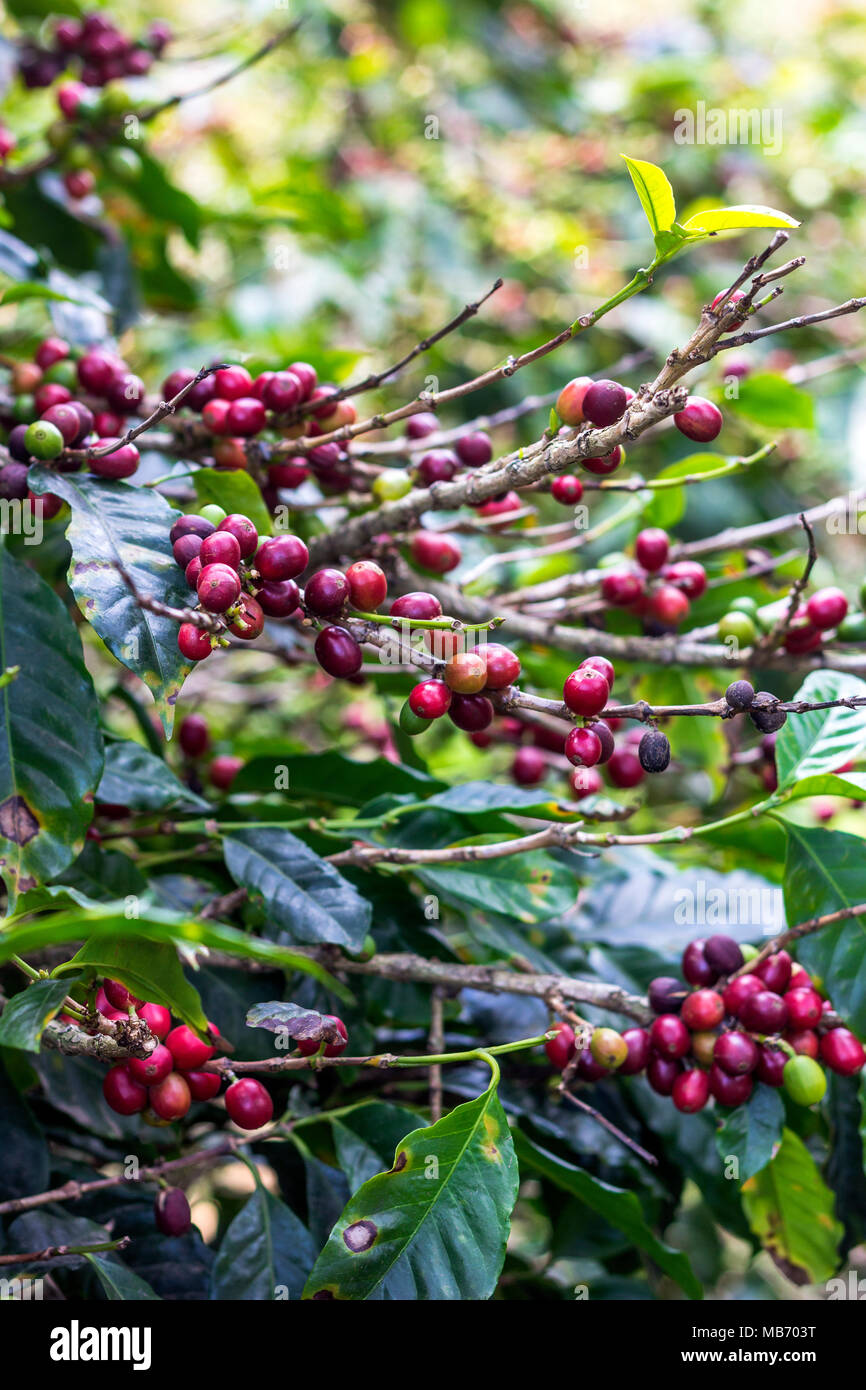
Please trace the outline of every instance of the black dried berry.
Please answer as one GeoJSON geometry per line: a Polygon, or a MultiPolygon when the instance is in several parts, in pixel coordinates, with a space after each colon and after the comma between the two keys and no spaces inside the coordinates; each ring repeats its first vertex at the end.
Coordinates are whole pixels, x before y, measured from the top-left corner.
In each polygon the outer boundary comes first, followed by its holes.
{"type": "Polygon", "coordinates": [[[670,762],[671,751],[669,742],[665,734],[658,730],[649,730],[642,736],[638,750],[639,761],[645,772],[650,773],[661,773],[667,768],[670,762]]]}
{"type": "Polygon", "coordinates": [[[751,708],[755,695],[754,689],[748,681],[739,680],[730,684],[725,692],[725,700],[730,708],[739,712],[745,711],[751,708]]]}
{"type": "Polygon", "coordinates": [[[778,707],[776,696],[769,692],[760,691],[755,694],[750,712],[750,717],[755,727],[763,734],[769,734],[777,731],[786,723],[787,713],[778,707]]]}

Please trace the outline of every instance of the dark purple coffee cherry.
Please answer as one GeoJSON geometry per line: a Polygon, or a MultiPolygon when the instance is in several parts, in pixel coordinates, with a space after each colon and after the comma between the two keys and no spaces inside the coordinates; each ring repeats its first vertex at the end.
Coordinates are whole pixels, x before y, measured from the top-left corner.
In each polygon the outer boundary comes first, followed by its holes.
{"type": "Polygon", "coordinates": [[[352,634],[345,629],[337,626],[330,626],[322,629],[317,636],[314,647],[316,658],[320,665],[329,675],[339,678],[346,678],[356,675],[361,668],[363,658],[362,649],[352,634]]]}
{"type": "Polygon", "coordinates": [[[666,770],[670,762],[671,753],[670,744],[665,734],[658,730],[649,730],[642,736],[638,749],[639,760],[645,772],[650,773],[660,773],[666,770]]]}
{"type": "Polygon", "coordinates": [[[710,1090],[717,1103],[726,1107],[734,1107],[744,1104],[750,1097],[753,1087],[753,1079],[750,1073],[732,1076],[714,1063],[708,1074],[710,1090]]]}
{"type": "Polygon", "coordinates": [[[28,468],[24,463],[9,462],[0,471],[0,498],[7,500],[22,500],[27,496],[28,488],[28,468]]]}
{"type": "Polygon", "coordinates": [[[758,1045],[745,1033],[737,1031],[723,1033],[716,1041],[713,1052],[713,1062],[729,1075],[735,1076],[749,1073],[755,1070],[760,1057],[758,1045]]]}
{"type": "Polygon", "coordinates": [[[660,1015],[674,1013],[678,1013],[686,996],[689,992],[681,980],[671,977],[657,977],[650,982],[648,992],[649,1004],[655,1013],[660,1015]]]}
{"type": "Polygon", "coordinates": [[[187,534],[179,537],[173,546],[173,553],[175,561],[182,569],[186,570],[192,560],[199,556],[203,542],[202,536],[187,534]]]}
{"type": "Polygon", "coordinates": [[[204,517],[193,514],[183,514],[173,524],[169,534],[170,541],[173,546],[183,535],[196,535],[203,539],[216,530],[215,525],[204,517]]]}
{"type": "Polygon", "coordinates": [[[265,615],[276,617],[286,617],[297,610],[300,600],[300,595],[298,587],[294,580],[289,579],[281,581],[269,581],[264,583],[256,595],[265,615]]]}
{"type": "Polygon", "coordinates": [[[703,939],[696,939],[688,944],[683,953],[681,963],[683,974],[688,983],[699,988],[704,988],[713,985],[717,979],[719,973],[706,958],[705,949],[705,943],[703,939]]]}
{"type": "Polygon", "coordinates": [[[17,425],[11,430],[7,443],[7,449],[12,459],[19,463],[28,463],[32,461],[32,456],[25,442],[28,426],[22,423],[17,425]]]}
{"type": "Polygon", "coordinates": [[[645,1028],[633,1027],[623,1031],[622,1037],[628,1049],[626,1057],[619,1068],[620,1075],[634,1075],[644,1070],[648,1063],[651,1053],[651,1044],[649,1031],[645,1028]]]}
{"type": "Polygon", "coordinates": [[[743,1002],[739,1017],[747,1030],[761,1034],[774,1034],[783,1031],[788,1021],[788,1008],[782,996],[767,989],[750,996],[743,1002]]]}
{"type": "Polygon", "coordinates": [[[677,1077],[683,1073],[683,1063],[679,1060],[656,1054],[650,1056],[646,1069],[646,1076],[652,1090],[663,1096],[671,1096],[677,1077]]]}
{"type": "Polygon", "coordinates": [[[730,684],[725,691],[725,700],[729,707],[739,712],[750,710],[755,696],[755,690],[747,680],[738,680],[730,684]]]}
{"type": "Polygon", "coordinates": [[[743,954],[737,942],[732,938],[723,934],[716,934],[707,939],[704,946],[705,957],[711,966],[716,970],[718,975],[729,975],[740,968],[744,962],[743,954]]]}
{"type": "Polygon", "coordinates": [[[325,568],[314,573],[305,586],[304,601],[308,612],[318,617],[336,617],[350,599],[350,585],[343,572],[334,568],[325,568]]]}
{"type": "Polygon", "coordinates": [[[617,382],[607,379],[593,381],[584,394],[582,404],[582,410],[585,420],[598,427],[604,427],[614,424],[624,414],[628,401],[628,397],[625,388],[617,382]]]}

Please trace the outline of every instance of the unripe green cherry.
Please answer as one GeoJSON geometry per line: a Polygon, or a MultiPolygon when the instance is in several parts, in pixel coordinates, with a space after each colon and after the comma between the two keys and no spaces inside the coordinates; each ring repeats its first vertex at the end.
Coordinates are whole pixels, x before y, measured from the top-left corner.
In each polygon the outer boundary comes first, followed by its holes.
{"type": "Polygon", "coordinates": [[[866,613],[854,612],[847,615],[838,626],[837,633],[838,639],[843,642],[859,643],[866,641],[866,613]]]}
{"type": "Polygon", "coordinates": [[[729,606],[729,611],[745,613],[754,618],[757,614],[758,606],[757,601],[750,596],[742,596],[732,600],[729,606]]]}
{"type": "Polygon", "coordinates": [[[820,1101],[826,1092],[827,1084],[826,1074],[820,1065],[812,1058],[806,1055],[798,1055],[789,1059],[783,1069],[783,1086],[795,1103],[809,1107],[820,1101]]]}
{"type": "Polygon", "coordinates": [[[746,646],[750,646],[756,641],[756,627],[751,617],[745,613],[731,610],[720,621],[718,627],[718,635],[721,640],[732,638],[746,646]]]}
{"type": "Polygon", "coordinates": [[[748,943],[739,943],[744,962],[747,962],[755,958],[758,954],[758,948],[748,943]]]}
{"type": "Polygon", "coordinates": [[[34,458],[45,461],[56,459],[63,452],[65,445],[63,437],[59,429],[48,421],[40,420],[31,424],[27,429],[24,440],[25,446],[29,452],[34,458]]]}
{"type": "Polygon", "coordinates": [[[414,737],[424,732],[433,724],[434,720],[425,718],[416,714],[411,708],[407,699],[400,710],[399,723],[401,730],[409,736],[414,737]]]}
{"type": "Polygon", "coordinates": [[[628,1045],[621,1035],[615,1030],[608,1028],[596,1028],[593,1033],[590,1049],[593,1058],[596,1063],[611,1071],[617,1069],[626,1059],[628,1055],[628,1045]]]}
{"type": "Polygon", "coordinates": [[[374,957],[376,953],[376,947],[375,940],[369,933],[364,939],[360,951],[355,953],[346,952],[353,961],[364,962],[368,961],[374,957]]]}
{"type": "Polygon", "coordinates": [[[398,500],[407,494],[412,488],[412,481],[406,470],[394,468],[384,469],[373,481],[371,491],[378,501],[387,501],[398,500]]]}
{"type": "Polygon", "coordinates": [[[215,527],[219,527],[220,523],[225,520],[228,515],[224,509],[215,503],[210,503],[202,507],[198,514],[205,519],[211,522],[215,527]]]}

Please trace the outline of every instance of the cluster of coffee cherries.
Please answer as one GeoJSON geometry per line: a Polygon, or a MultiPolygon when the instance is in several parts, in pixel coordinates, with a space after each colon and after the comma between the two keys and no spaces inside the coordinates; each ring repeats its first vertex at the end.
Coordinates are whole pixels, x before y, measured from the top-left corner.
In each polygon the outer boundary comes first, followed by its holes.
{"type": "MultiPolygon", "coordinates": [[[[300,592],[294,579],[305,569],[309,558],[307,547],[301,539],[288,533],[261,539],[253,522],[242,513],[228,514],[216,504],[208,504],[200,514],[183,514],[176,519],[169,534],[175,561],[184,572],[189,589],[195,590],[199,610],[223,619],[223,630],[247,641],[255,640],[263,631],[265,616],[288,617],[299,610],[300,592]]],[[[227,645],[227,637],[189,621],[180,624],[177,646],[188,661],[201,662],[218,645],[227,645]]]]}
{"type": "MultiPolygon", "coordinates": [[[[830,586],[819,590],[798,607],[785,634],[783,644],[786,652],[797,655],[817,650],[828,637],[833,637],[846,618],[849,606],[847,598],[840,588],[830,586]]],[[[745,596],[733,601],[729,610],[719,622],[718,633],[720,640],[734,639],[740,646],[751,646],[757,639],[761,630],[768,631],[773,627],[778,613],[760,612],[755,599],[745,596]]]]}
{"type": "MultiPolygon", "coordinates": [[[[823,1066],[842,1076],[854,1076],[866,1065],[866,1051],[857,1037],[842,1025],[808,973],[782,949],[760,958],[752,970],[740,974],[744,965],[760,955],[753,947],[741,947],[732,937],[720,934],[693,941],[684,950],[681,966],[684,980],[660,976],[649,984],[649,1004],[656,1016],[649,1027],[632,1027],[621,1034],[605,1027],[594,1030],[589,1049],[580,1053],[575,1065],[576,1075],[591,1083],[615,1071],[623,1075],[644,1074],[655,1093],[671,1098],[677,1109],[687,1114],[702,1110],[711,1097],[722,1107],[737,1107],[749,1101],[756,1079],[773,1088],[783,1087],[794,1102],[808,1106],[822,1100],[827,1084],[823,1066]]],[[[569,1024],[561,1024],[545,1048],[553,1065],[563,1070],[574,1057],[575,1035],[569,1024]]]]}
{"type": "Polygon", "coordinates": [[[641,619],[647,631],[668,631],[679,627],[689,614],[691,602],[701,597],[707,586],[707,573],[700,563],[686,559],[669,562],[670,538],[664,529],[652,527],[642,530],[635,540],[634,561],[626,564],[613,557],[605,563],[606,571],[601,578],[600,593],[604,605],[626,611],[641,619]]]}
{"type": "MultiPolygon", "coordinates": [[[[606,657],[590,655],[566,679],[563,686],[563,701],[570,712],[586,721],[593,721],[609,703],[615,677],[614,667],[606,657]]],[[[609,762],[616,756],[617,750],[610,724],[603,720],[596,720],[573,728],[565,739],[564,754],[575,767],[572,782],[574,790],[586,795],[585,770],[609,762]]],[[[669,766],[671,752],[667,736],[655,727],[639,733],[637,744],[637,760],[641,773],[661,773],[669,766]]],[[[634,785],[621,756],[615,765],[620,785],[634,785]]]]}
{"type": "MultiPolygon", "coordinates": [[[[603,428],[617,424],[635,398],[635,391],[611,379],[594,380],[586,375],[571,380],[562,388],[555,405],[556,413],[564,425],[573,428],[580,426],[603,428]]],[[[715,439],[721,431],[724,418],[716,405],[704,398],[691,395],[673,418],[677,428],[689,439],[704,443],[715,439]]],[[[623,462],[624,452],[618,447],[605,457],[581,459],[581,467],[592,473],[601,476],[615,472],[623,462]]]]}
{"type": "MultiPolygon", "coordinates": [[[[77,354],[64,339],[49,336],[39,344],[32,361],[16,362],[10,370],[9,385],[11,396],[0,408],[0,422],[6,432],[6,444],[11,460],[0,472],[0,496],[27,498],[27,470],[34,461],[55,462],[60,472],[81,470],[84,460],[66,451],[111,448],[113,452],[86,460],[86,470],[105,478],[129,478],[139,467],[139,452],[133,443],[119,443],[128,419],[139,411],[145,396],[144,384],[119,355],[95,346],[77,354]]],[[[54,514],[62,504],[58,498],[43,497],[45,518],[54,514]]]]}
{"type": "Polygon", "coordinates": [[[143,37],[137,39],[123,32],[110,16],[102,12],[85,12],[80,18],[65,16],[55,21],[50,42],[45,44],[26,43],[19,49],[18,70],[25,86],[31,89],[48,87],[63,73],[73,70],[79,74],[81,82],[91,88],[99,88],[114,80],[145,75],[150,69],[155,58],[161,56],[172,36],[170,27],[164,21],[154,21],[143,37]]]}
{"type": "MultiPolygon", "coordinates": [[[[164,1006],[138,999],[119,981],[106,979],[96,996],[96,1010],[111,1022],[136,1018],[145,1022],[158,1041],[156,1048],[145,1058],[135,1058],[109,1068],[103,1082],[103,1097],[111,1110],[126,1116],[140,1113],[148,1123],[159,1126],[184,1119],[194,1101],[211,1101],[219,1094],[223,1078],[220,1073],[206,1070],[206,1065],[215,1055],[216,1048],[183,1023],[172,1027],[170,1011],[164,1006]]],[[[273,1104],[267,1089],[253,1077],[231,1081],[224,1095],[226,1109],[231,1120],[242,1129],[259,1129],[273,1118],[273,1104]]],[[[212,1036],[219,1037],[219,1029],[209,1021],[208,1028],[212,1036]]]]}

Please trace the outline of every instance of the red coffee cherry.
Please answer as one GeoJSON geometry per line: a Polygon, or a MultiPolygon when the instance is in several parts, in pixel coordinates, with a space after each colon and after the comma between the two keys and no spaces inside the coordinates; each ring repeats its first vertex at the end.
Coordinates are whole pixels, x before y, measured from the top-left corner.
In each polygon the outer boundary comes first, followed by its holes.
{"type": "MultiPolygon", "coordinates": [[[[241,559],[240,545],[236,537],[229,532],[217,530],[203,539],[198,553],[202,566],[213,564],[226,565],[235,570],[239,570],[241,559]]],[[[190,540],[199,538],[185,537],[178,542],[179,547],[190,540]]]]}
{"type": "MultiPolygon", "coordinates": [[[[710,305],[711,310],[716,310],[725,299],[724,314],[729,314],[736,305],[746,298],[746,292],[738,289],[727,295],[725,290],[719,292],[710,305]]],[[[748,317],[748,311],[732,319],[731,328],[742,325],[748,317]]],[[[723,312],[720,307],[719,312],[723,312]]]]}
{"type": "Polygon", "coordinates": [[[786,951],[782,950],[769,956],[758,964],[754,972],[763,980],[765,989],[781,994],[789,984],[792,967],[792,959],[786,951]]]}
{"type": "Polygon", "coordinates": [[[583,394],[582,409],[584,418],[596,427],[605,427],[613,424],[623,416],[628,403],[628,398],[622,385],[609,379],[601,379],[591,383],[583,394]]]}
{"type": "Polygon", "coordinates": [[[532,786],[543,780],[548,770],[547,760],[540,749],[527,746],[519,749],[515,755],[510,771],[513,779],[520,786],[532,786]]]}
{"type": "Polygon", "coordinates": [[[563,699],[568,708],[574,713],[583,717],[590,717],[601,712],[608,702],[610,689],[604,674],[590,667],[584,666],[572,672],[567,678],[563,687],[563,699]]]}
{"type": "Polygon", "coordinates": [[[852,1076],[861,1070],[866,1060],[866,1052],[859,1040],[851,1031],[845,1028],[836,1028],[823,1035],[820,1042],[820,1057],[831,1070],[842,1076],[852,1076]]]}
{"type": "Polygon", "coordinates": [[[105,394],[109,407],[121,415],[135,414],[145,398],[146,388],[141,378],[122,368],[116,373],[105,394]]]}
{"type": "Polygon", "coordinates": [[[165,1188],[156,1195],[154,1206],[154,1214],[156,1227],[164,1236],[177,1237],[184,1235],[191,1228],[191,1213],[189,1203],[184,1192],[177,1188],[165,1188]]]}
{"type": "Polygon", "coordinates": [[[786,1027],[788,1019],[788,1009],[783,997],[766,989],[759,993],[751,995],[745,999],[740,1009],[740,1019],[748,1030],[762,1034],[771,1034],[780,1032],[786,1027]]]}
{"type": "Polygon", "coordinates": [[[607,764],[609,777],[614,786],[621,789],[629,789],[635,787],[643,780],[645,773],[637,756],[626,748],[618,748],[611,756],[607,764]]]}
{"type": "Polygon", "coordinates": [[[724,1018],[725,1010],[722,996],[713,989],[699,989],[685,998],[681,1010],[681,1018],[686,1025],[695,1031],[706,1031],[715,1028],[724,1018]]]}
{"type": "Polygon", "coordinates": [[[584,458],[580,459],[580,466],[594,475],[605,476],[613,473],[621,466],[625,456],[621,446],[616,446],[609,454],[584,458]]]}
{"type": "Polygon", "coordinates": [[[707,576],[704,567],[696,561],[682,560],[664,566],[660,575],[670,584],[679,589],[691,600],[696,600],[705,592],[707,585],[707,576]]]}
{"type": "Polygon", "coordinates": [[[205,403],[201,410],[202,420],[213,435],[220,436],[229,434],[228,415],[230,402],[220,397],[214,397],[205,403]]]}
{"type": "MultiPolygon", "coordinates": [[[[602,790],[603,784],[601,777],[596,768],[576,767],[569,775],[569,785],[578,799],[599,794],[602,790]]],[[[524,751],[535,751],[533,750],[520,750],[524,751]]]]}
{"type": "Polygon", "coordinates": [[[210,780],[214,786],[223,791],[228,791],[237,775],[244,765],[244,759],[229,755],[220,755],[212,760],[208,770],[210,780]]]}
{"type": "Polygon", "coordinates": [[[258,547],[259,539],[257,529],[251,520],[243,514],[230,514],[219,523],[218,531],[232,534],[239,543],[242,558],[247,559],[254,555],[258,547]]]}
{"type": "Polygon", "coordinates": [[[214,375],[216,391],[218,396],[227,401],[231,401],[251,395],[252,379],[248,371],[243,366],[231,366],[218,370],[214,375]]]}
{"type": "Polygon", "coordinates": [[[793,1029],[810,1029],[815,1027],[821,1019],[822,1013],[822,998],[814,990],[806,988],[787,989],[784,994],[784,1001],[788,1008],[788,1019],[789,1027],[793,1029]]]}
{"type": "Polygon", "coordinates": [[[649,572],[659,571],[667,562],[670,545],[669,538],[666,532],[660,528],[646,528],[638,534],[635,544],[635,556],[642,568],[649,572]]]}
{"type": "Polygon", "coordinates": [[[740,1018],[743,1005],[748,997],[762,992],[765,988],[764,982],[753,971],[731,981],[726,987],[723,993],[723,998],[727,1014],[740,1018]]]}
{"type": "Polygon", "coordinates": [[[792,969],[788,984],[784,992],[787,993],[794,989],[813,989],[813,984],[811,976],[796,962],[792,964],[792,969]]]}
{"type": "Polygon", "coordinates": [[[261,389],[261,396],[264,406],[278,415],[292,410],[302,399],[303,389],[300,377],[291,371],[283,371],[270,374],[261,389]]]}
{"type": "Polygon", "coordinates": [[[199,1102],[205,1102],[214,1098],[219,1092],[221,1085],[221,1078],[218,1073],[198,1070],[184,1072],[183,1075],[189,1088],[192,1099],[199,1102]]]}
{"type": "Polygon", "coordinates": [[[443,680],[428,680],[419,683],[413,688],[408,697],[408,704],[413,714],[423,719],[434,719],[442,717],[450,707],[453,695],[443,680]]]}
{"type": "Polygon", "coordinates": [[[750,1073],[755,1070],[759,1060],[759,1047],[745,1032],[731,1031],[720,1035],[716,1040],[713,1051],[713,1062],[726,1073],[733,1076],[750,1073]]]}
{"type": "Polygon", "coordinates": [[[242,437],[249,437],[258,433],[264,428],[266,421],[266,410],[262,401],[251,395],[231,400],[226,419],[230,434],[242,437]]]}
{"type": "Polygon", "coordinates": [[[104,396],[116,376],[120,360],[114,355],[103,349],[91,347],[79,360],[77,364],[78,381],[84,390],[98,396],[104,396]]]}
{"type": "Polygon", "coordinates": [[[646,1076],[652,1090],[662,1096],[671,1096],[676,1080],[683,1072],[683,1063],[678,1059],[669,1058],[658,1054],[652,1054],[646,1066],[646,1076]]]}
{"type": "Polygon", "coordinates": [[[271,486],[291,490],[298,488],[309,476],[310,471],[306,465],[306,460],[302,455],[272,464],[268,468],[268,480],[271,486]]]}
{"type": "Polygon", "coordinates": [[[448,482],[453,478],[459,467],[459,461],[455,455],[446,450],[437,450],[424,455],[417,465],[418,479],[422,486],[429,487],[438,482],[448,482]]]}
{"type": "Polygon", "coordinates": [[[508,647],[496,642],[477,644],[472,650],[484,660],[486,669],[486,688],[496,690],[503,689],[514,683],[520,674],[521,666],[519,659],[508,647]]]}
{"type": "Polygon", "coordinates": [[[688,1053],[690,1046],[690,1037],[688,1028],[677,1014],[662,1014],[654,1020],[650,1028],[650,1038],[653,1049],[661,1055],[670,1059],[680,1059],[688,1053]]]}
{"type": "Polygon", "coordinates": [[[674,1081],[671,1094],[675,1107],[681,1112],[690,1114],[701,1110],[708,1102],[710,1095],[710,1086],[708,1073],[698,1068],[680,1073],[674,1081]]]}
{"type": "Polygon", "coordinates": [[[651,1043],[649,1030],[641,1027],[632,1027],[623,1032],[622,1037],[627,1047],[627,1056],[618,1069],[621,1075],[634,1075],[644,1070],[649,1060],[651,1052],[651,1043]]]}
{"type": "Polygon", "coordinates": [[[120,982],[110,979],[105,979],[103,986],[105,995],[112,1007],[125,1013],[131,1008],[137,1008],[144,1002],[137,998],[124,986],[120,982]]]}
{"type": "Polygon", "coordinates": [[[595,1061],[589,1049],[585,1049],[578,1055],[576,1069],[578,1077],[584,1081],[593,1083],[606,1077],[609,1073],[607,1068],[595,1061]]]}
{"type": "Polygon", "coordinates": [[[130,1115],[143,1111],[148,1101],[148,1091],[130,1073],[127,1065],[117,1065],[109,1069],[103,1080],[103,1096],[110,1109],[119,1114],[130,1115]]]}
{"type": "MultiPolygon", "coordinates": [[[[309,553],[307,547],[300,538],[290,535],[281,535],[264,540],[255,555],[255,566],[262,578],[268,581],[280,581],[295,578],[303,572],[309,562],[309,553]]],[[[341,571],[323,571],[319,573],[341,574],[341,571]]]]}
{"type": "Polygon", "coordinates": [[[53,406],[47,409],[41,417],[42,421],[55,426],[60,431],[65,447],[71,447],[78,438],[81,428],[81,422],[78,414],[71,402],[53,406]]]}
{"type": "Polygon", "coordinates": [[[614,607],[629,607],[640,599],[644,594],[644,583],[642,578],[634,572],[612,570],[605,573],[601,582],[601,594],[604,601],[614,607]]]}
{"type": "Polygon", "coordinates": [[[449,572],[458,566],[462,557],[460,547],[450,535],[440,532],[421,531],[414,534],[410,541],[410,553],[413,562],[422,568],[441,574],[449,572]]]}
{"type": "Polygon", "coordinates": [[[257,595],[259,603],[265,614],[276,617],[285,617],[295,612],[299,606],[300,598],[300,592],[294,580],[268,581],[263,584],[257,595]]]}
{"type": "MultiPolygon", "coordinates": [[[[323,1021],[333,1025],[342,1041],[325,1044],[324,1056],[338,1056],[345,1050],[348,1039],[348,1032],[345,1024],[338,1016],[328,1015],[323,1015],[323,1021]]],[[[314,1039],[299,1039],[297,1043],[298,1049],[303,1056],[315,1055],[320,1049],[321,1043],[314,1039]]]]}
{"type": "Polygon", "coordinates": [[[348,602],[350,593],[348,581],[342,571],[332,568],[327,568],[315,572],[305,586],[304,601],[308,612],[321,617],[336,617],[348,602]]]}
{"type": "Polygon", "coordinates": [[[409,620],[427,621],[436,620],[442,616],[442,607],[440,601],[431,594],[424,591],[414,591],[396,599],[392,604],[390,610],[391,616],[409,620]]]}
{"type": "Polygon", "coordinates": [[[133,1078],[145,1086],[150,1086],[160,1083],[174,1068],[174,1059],[172,1054],[166,1046],[161,1044],[146,1058],[133,1058],[128,1064],[129,1071],[133,1078]]]}
{"type": "Polygon", "coordinates": [[[183,1118],[189,1110],[191,1102],[191,1094],[187,1082],[179,1072],[171,1071],[158,1083],[149,1087],[148,1096],[150,1106],[159,1117],[168,1121],[175,1121],[183,1118]]]}
{"type": "Polygon", "coordinates": [[[571,730],[566,740],[565,749],[566,756],[574,766],[592,767],[599,762],[602,751],[601,741],[596,733],[589,727],[576,727],[571,730]]]}
{"type": "Polygon", "coordinates": [[[813,1030],[808,1028],[795,1030],[789,1029],[783,1034],[784,1039],[798,1055],[805,1055],[817,1060],[819,1054],[819,1041],[818,1034],[813,1030]]]}
{"type": "Polygon", "coordinates": [[[581,661],[580,671],[593,670],[603,675],[610,690],[615,682],[615,669],[612,663],[603,656],[592,655],[581,661]]]}
{"type": "Polygon", "coordinates": [[[185,623],[180,626],[178,633],[178,646],[183,656],[189,661],[198,662],[210,655],[212,650],[211,635],[206,631],[191,623],[185,623]]]}
{"type": "Polygon", "coordinates": [[[455,448],[458,457],[465,466],[472,467],[483,466],[491,460],[493,455],[493,449],[489,437],[481,431],[476,431],[463,436],[456,441],[455,448]]]}
{"type": "Polygon", "coordinates": [[[318,633],[314,646],[315,656],[321,667],[330,675],[336,678],[349,678],[357,674],[363,663],[363,655],[361,647],[352,634],[345,629],[338,626],[327,626],[318,633]]]}
{"type": "Polygon", "coordinates": [[[171,1020],[170,1011],[163,1006],[148,1002],[137,1009],[138,1017],[145,1022],[160,1042],[164,1041],[171,1027],[171,1020]]]}
{"type": "Polygon", "coordinates": [[[244,1078],[231,1083],[225,1094],[226,1108],[230,1118],[239,1128],[246,1130],[256,1130],[270,1122],[273,1117],[273,1102],[268,1092],[261,1082],[253,1078],[244,1078]]]}
{"type": "Polygon", "coordinates": [[[558,1022],[550,1026],[556,1030],[556,1036],[545,1043],[545,1052],[552,1066],[559,1071],[563,1071],[573,1057],[575,1049],[575,1034],[570,1025],[564,1022],[558,1022]]]}
{"type": "Polygon", "coordinates": [[[251,641],[260,636],[264,626],[264,612],[257,599],[247,594],[243,594],[239,601],[241,611],[229,625],[229,631],[234,635],[244,640],[251,641]]]}
{"type": "Polygon", "coordinates": [[[346,577],[349,587],[349,600],[353,607],[363,612],[374,612],[381,606],[387,594],[387,579],[381,567],[373,561],[363,560],[351,564],[346,571],[346,577]]]}
{"type": "MultiPolygon", "coordinates": [[[[198,1069],[214,1055],[215,1048],[200,1038],[186,1025],[177,1025],[167,1036],[166,1044],[179,1070],[185,1071],[198,1069]]],[[[213,1024],[208,1024],[212,1031],[216,1031],[213,1024]]]]}
{"type": "Polygon", "coordinates": [[[750,1097],[753,1087],[753,1078],[751,1074],[731,1076],[714,1063],[708,1074],[710,1092],[718,1104],[728,1107],[734,1107],[744,1104],[750,1097]]]}
{"type": "Polygon", "coordinates": [[[421,439],[439,430],[439,420],[433,412],[418,412],[408,418],[405,428],[405,436],[410,439],[421,439]]]}
{"type": "Polygon", "coordinates": [[[443,674],[445,682],[452,691],[459,694],[476,694],[485,687],[487,680],[486,663],[480,654],[473,652],[457,652],[446,664],[443,674]]]}
{"type": "Polygon", "coordinates": [[[573,427],[584,422],[583,401],[588,389],[593,383],[592,378],[585,376],[572,379],[566,384],[560,393],[555,406],[556,412],[563,424],[573,427]]]}
{"type": "Polygon", "coordinates": [[[195,713],[183,717],[179,726],[178,733],[180,747],[188,758],[199,758],[206,752],[210,745],[210,734],[207,722],[202,715],[195,713]]]}
{"type": "Polygon", "coordinates": [[[675,414],[673,418],[676,426],[687,438],[699,442],[708,442],[716,438],[722,429],[723,417],[717,406],[708,400],[697,396],[689,396],[683,409],[675,414]]]}
{"type": "MultiPolygon", "coordinates": [[[[88,460],[87,469],[98,476],[113,479],[123,479],[131,476],[137,471],[140,460],[139,450],[134,445],[130,443],[114,448],[111,453],[98,457],[94,457],[88,460]]],[[[99,449],[119,445],[119,440],[112,438],[97,438],[92,447],[99,449]]]]}
{"type": "Polygon", "coordinates": [[[213,564],[202,567],[197,583],[197,593],[201,606],[211,613],[225,613],[238,599],[241,593],[241,582],[238,574],[235,570],[224,564],[213,564]]]}
{"type": "Polygon", "coordinates": [[[828,587],[816,592],[807,602],[806,611],[812,626],[817,629],[824,630],[837,627],[848,613],[848,600],[840,588],[828,587]]]}
{"type": "Polygon", "coordinates": [[[652,591],[648,599],[647,610],[650,615],[666,627],[674,628],[680,624],[689,613],[690,605],[687,597],[680,588],[672,584],[664,583],[652,591]]]}
{"type": "Polygon", "coordinates": [[[563,474],[553,478],[551,485],[551,494],[554,500],[561,504],[570,506],[579,503],[583,495],[583,484],[578,477],[568,474],[563,474]]]}
{"type": "Polygon", "coordinates": [[[53,365],[69,357],[70,351],[69,343],[58,337],[49,337],[39,344],[34,355],[34,360],[37,366],[46,371],[53,365]]]}
{"type": "Polygon", "coordinates": [[[448,711],[449,717],[456,727],[470,733],[482,731],[492,723],[494,713],[492,703],[481,694],[469,695],[454,694],[448,711]]]}

